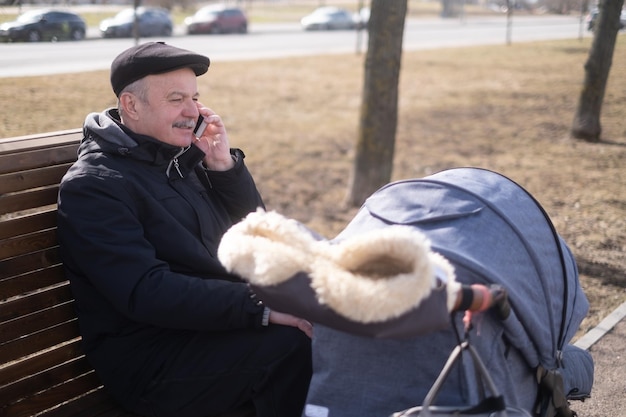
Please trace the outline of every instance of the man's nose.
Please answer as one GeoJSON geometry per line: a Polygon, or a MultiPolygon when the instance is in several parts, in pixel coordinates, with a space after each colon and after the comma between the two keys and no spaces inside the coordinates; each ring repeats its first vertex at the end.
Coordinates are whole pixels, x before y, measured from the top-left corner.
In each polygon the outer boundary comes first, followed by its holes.
{"type": "Polygon", "coordinates": [[[199,109],[194,100],[187,100],[186,103],[184,110],[184,115],[187,117],[198,118],[199,114],[199,109]]]}

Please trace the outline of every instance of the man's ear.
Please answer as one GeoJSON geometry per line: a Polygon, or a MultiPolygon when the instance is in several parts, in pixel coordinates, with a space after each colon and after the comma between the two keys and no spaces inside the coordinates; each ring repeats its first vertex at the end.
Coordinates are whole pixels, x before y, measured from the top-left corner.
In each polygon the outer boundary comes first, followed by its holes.
{"type": "Polygon", "coordinates": [[[119,98],[120,107],[126,117],[128,117],[133,120],[138,120],[139,118],[137,106],[138,98],[134,94],[127,92],[123,92],[119,98]]]}

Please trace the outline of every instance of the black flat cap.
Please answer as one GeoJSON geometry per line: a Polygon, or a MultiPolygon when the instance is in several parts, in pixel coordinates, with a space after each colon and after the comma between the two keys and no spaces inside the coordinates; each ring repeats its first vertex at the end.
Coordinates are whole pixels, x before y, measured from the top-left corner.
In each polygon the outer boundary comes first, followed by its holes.
{"type": "Polygon", "coordinates": [[[117,97],[127,85],[148,75],[165,73],[183,68],[191,68],[197,76],[207,73],[210,62],[208,57],[183,49],[178,48],[161,42],[149,42],[126,49],[112,61],[110,79],[113,90],[117,97]]]}

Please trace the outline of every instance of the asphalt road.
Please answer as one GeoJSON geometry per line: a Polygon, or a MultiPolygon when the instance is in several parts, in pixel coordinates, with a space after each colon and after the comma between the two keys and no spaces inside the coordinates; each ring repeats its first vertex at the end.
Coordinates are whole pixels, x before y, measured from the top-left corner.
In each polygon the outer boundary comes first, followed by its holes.
{"type": "MultiPolygon", "coordinates": [[[[213,62],[239,60],[249,60],[290,56],[355,53],[365,50],[367,43],[367,32],[352,31],[304,32],[297,23],[289,24],[275,24],[251,25],[248,34],[186,36],[183,27],[177,27],[173,37],[162,39],[141,39],[141,42],[151,40],[163,40],[174,45],[208,55],[213,62]]],[[[404,50],[413,50],[478,45],[501,44],[542,40],[559,39],[575,39],[592,35],[584,29],[584,23],[576,16],[547,16],[516,16],[508,27],[505,16],[468,18],[464,19],[410,19],[406,22],[403,43],[404,50]]],[[[0,44],[0,77],[29,76],[108,69],[112,60],[123,50],[135,44],[134,39],[101,39],[97,28],[90,28],[87,39],[78,42],[36,43],[12,43],[0,44]]]]}

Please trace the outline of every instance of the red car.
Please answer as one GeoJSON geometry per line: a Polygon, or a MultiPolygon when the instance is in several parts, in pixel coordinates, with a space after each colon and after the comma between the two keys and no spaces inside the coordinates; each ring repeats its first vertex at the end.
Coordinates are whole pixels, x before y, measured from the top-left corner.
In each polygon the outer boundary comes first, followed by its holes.
{"type": "Polygon", "coordinates": [[[216,6],[205,6],[197,11],[193,16],[187,17],[184,21],[188,34],[195,34],[208,33],[212,34],[227,33],[247,33],[248,29],[248,21],[246,16],[241,9],[216,6]]]}

